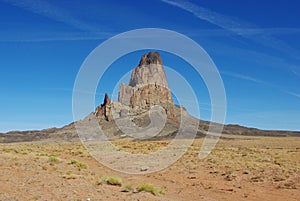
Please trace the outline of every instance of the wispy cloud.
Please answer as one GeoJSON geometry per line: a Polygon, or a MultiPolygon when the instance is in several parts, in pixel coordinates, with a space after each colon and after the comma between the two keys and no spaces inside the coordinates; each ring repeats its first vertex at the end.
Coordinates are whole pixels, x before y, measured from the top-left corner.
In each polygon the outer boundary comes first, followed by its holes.
{"type": "Polygon", "coordinates": [[[296,93],[288,91],[284,91],[287,93],[298,98],[300,98],[300,93],[296,93]]]}
{"type": "Polygon", "coordinates": [[[295,97],[300,98],[300,93],[298,93],[292,92],[287,90],[281,86],[277,86],[261,80],[254,78],[250,76],[240,74],[236,73],[229,72],[225,71],[222,71],[221,74],[229,76],[240,79],[253,82],[259,84],[261,84],[268,87],[276,89],[282,93],[283,93],[294,96],[295,97]]]}
{"type": "Polygon", "coordinates": [[[224,29],[233,31],[237,34],[243,34],[244,31],[243,31],[245,27],[250,28],[254,28],[254,26],[249,24],[245,22],[241,22],[236,20],[232,20],[232,19],[224,15],[215,12],[187,1],[175,0],[161,0],[161,1],[180,8],[187,11],[191,13],[200,19],[207,21],[220,27],[224,29]],[[241,31],[236,31],[239,30],[241,31]]]}
{"type": "Polygon", "coordinates": [[[269,84],[265,82],[258,79],[254,78],[253,77],[240,74],[231,72],[223,71],[222,70],[221,74],[226,75],[240,79],[241,79],[254,82],[256,83],[269,85],[269,84]]]}
{"type": "Polygon", "coordinates": [[[244,28],[242,29],[238,28],[234,29],[234,28],[229,31],[227,31],[223,29],[198,29],[195,28],[188,30],[189,35],[194,33],[198,35],[217,36],[230,36],[237,33],[243,33],[244,36],[252,37],[256,36],[265,35],[273,36],[280,35],[285,35],[300,34],[300,28],[244,28]]]}
{"type": "Polygon", "coordinates": [[[38,14],[42,16],[47,17],[53,20],[64,23],[73,27],[86,31],[95,31],[95,27],[90,25],[83,21],[76,18],[76,17],[72,16],[72,14],[66,10],[59,7],[53,5],[46,1],[34,0],[2,0],[2,1],[10,4],[17,7],[24,9],[33,13],[38,14]]]}
{"type": "MultiPolygon", "coordinates": [[[[270,33],[274,33],[287,32],[288,30],[284,28],[283,29],[279,28],[275,28],[272,30],[268,30],[268,32],[264,32],[264,30],[251,23],[223,15],[192,3],[187,1],[177,0],[160,0],[163,2],[175,6],[193,14],[195,16],[200,19],[208,22],[240,36],[250,39],[263,45],[278,50],[276,51],[284,52],[285,54],[294,56],[295,58],[300,59],[299,55],[300,55],[299,51],[291,47],[282,41],[274,37],[270,36],[270,33]]],[[[298,28],[292,31],[299,33],[298,28]]]]}
{"type": "Polygon", "coordinates": [[[247,28],[243,28],[243,30],[237,29],[233,29],[233,31],[238,32],[243,32],[245,36],[246,35],[250,35],[248,36],[255,35],[282,35],[299,34],[300,32],[300,28],[292,28],[280,27],[277,27],[273,28],[247,28]]]}
{"type": "Polygon", "coordinates": [[[40,36],[35,37],[31,36],[22,36],[22,38],[3,38],[5,37],[0,38],[0,42],[43,42],[62,41],[76,41],[95,40],[103,40],[115,35],[115,33],[103,32],[101,33],[91,35],[87,35],[83,34],[79,35],[75,35],[71,33],[70,34],[69,36],[44,36],[46,37],[40,36]]]}
{"type": "Polygon", "coordinates": [[[291,68],[293,69],[292,70],[293,74],[297,76],[298,77],[300,77],[300,67],[296,66],[295,66],[291,68]]]}

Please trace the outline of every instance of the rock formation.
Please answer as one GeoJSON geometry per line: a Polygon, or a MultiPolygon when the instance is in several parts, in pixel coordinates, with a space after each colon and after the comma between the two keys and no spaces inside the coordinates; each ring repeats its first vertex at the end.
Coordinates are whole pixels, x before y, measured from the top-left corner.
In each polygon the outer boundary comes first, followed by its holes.
{"type": "Polygon", "coordinates": [[[129,86],[134,87],[142,85],[155,84],[157,84],[163,87],[168,88],[166,77],[162,63],[162,61],[159,53],[157,52],[150,52],[150,53],[143,55],[137,67],[133,69],[131,76],[130,83],[129,81],[129,86]]]}
{"type": "Polygon", "coordinates": [[[165,108],[168,117],[171,118],[175,116],[173,106],[174,108],[174,103],[168,85],[161,58],[159,52],[150,52],[150,53],[143,55],[137,67],[133,69],[129,83],[129,86],[127,86],[123,83],[121,84],[119,94],[118,101],[123,104],[126,105],[135,110],[139,110],[148,109],[155,105],[160,105],[165,108]]]}
{"type": "Polygon", "coordinates": [[[114,118],[124,117],[129,115],[133,116],[150,110],[152,106],[156,105],[160,105],[164,108],[168,118],[174,120],[176,116],[174,108],[174,103],[168,85],[161,58],[159,52],[150,52],[150,53],[143,55],[140,61],[138,66],[133,69],[129,83],[127,87],[123,82],[120,86],[120,89],[118,98],[118,102],[114,102],[110,100],[107,94],[105,94],[104,103],[97,107],[95,112],[97,117],[104,117],[108,121],[114,118]]]}
{"type": "MultiPolygon", "coordinates": [[[[119,102],[113,101],[105,94],[103,104],[99,105],[94,112],[83,119],[60,128],[51,128],[38,131],[13,131],[6,133],[0,133],[0,143],[23,142],[27,141],[29,142],[45,140],[54,142],[71,141],[78,141],[78,128],[83,132],[85,136],[79,136],[86,141],[97,140],[102,140],[101,133],[97,127],[94,127],[93,121],[95,116],[101,125],[101,129],[109,139],[116,139],[128,134],[135,139],[148,139],[149,133],[151,138],[153,133],[156,134],[156,129],[160,129],[159,125],[162,121],[160,116],[154,116],[154,120],[147,112],[153,105],[161,105],[166,112],[167,118],[164,127],[156,137],[156,139],[172,138],[176,135],[182,136],[188,138],[190,129],[196,125],[198,128],[197,137],[205,137],[211,122],[204,121],[200,121],[199,128],[197,123],[198,119],[191,117],[183,107],[175,106],[173,102],[166,78],[160,55],[156,52],[151,52],[143,55],[137,67],[133,69],[131,78],[128,86],[121,84],[118,98],[119,102]],[[185,128],[180,127],[181,121],[185,128]],[[138,138],[140,134],[143,138],[138,138]],[[153,127],[150,126],[153,122],[153,127]]],[[[223,133],[232,135],[257,136],[277,136],[284,137],[289,136],[300,137],[300,132],[292,131],[277,131],[269,130],[269,131],[252,128],[243,127],[238,125],[225,125],[223,133]]],[[[161,111],[157,109],[155,114],[161,111]]]]}
{"type": "Polygon", "coordinates": [[[112,102],[109,97],[107,93],[106,92],[104,99],[103,104],[101,104],[101,105],[97,107],[95,112],[96,116],[102,116],[108,121],[110,121],[112,119],[111,112],[112,102]]]}

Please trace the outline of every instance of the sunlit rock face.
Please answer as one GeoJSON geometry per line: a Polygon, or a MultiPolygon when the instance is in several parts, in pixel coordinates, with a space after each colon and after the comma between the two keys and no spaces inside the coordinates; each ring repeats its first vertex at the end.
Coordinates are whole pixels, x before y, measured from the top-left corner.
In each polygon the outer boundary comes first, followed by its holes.
{"type": "Polygon", "coordinates": [[[150,52],[142,56],[138,66],[133,69],[129,83],[129,86],[127,86],[123,83],[121,84],[119,94],[118,101],[123,104],[127,105],[131,108],[136,109],[148,109],[155,105],[160,105],[164,107],[169,118],[173,115],[172,107],[174,104],[168,85],[163,65],[162,64],[162,60],[158,52],[150,52]]]}

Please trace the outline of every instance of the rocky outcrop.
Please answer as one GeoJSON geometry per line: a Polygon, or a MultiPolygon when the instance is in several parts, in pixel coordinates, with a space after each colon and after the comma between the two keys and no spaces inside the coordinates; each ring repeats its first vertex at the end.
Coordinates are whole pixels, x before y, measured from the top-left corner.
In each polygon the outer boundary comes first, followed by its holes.
{"type": "Polygon", "coordinates": [[[158,64],[162,65],[162,60],[159,53],[157,52],[149,52],[148,54],[144,54],[141,59],[139,63],[139,66],[147,65],[152,64],[158,64]]]}
{"type": "Polygon", "coordinates": [[[139,110],[148,109],[155,105],[160,105],[164,107],[169,118],[173,118],[175,116],[173,107],[174,103],[168,85],[164,69],[162,64],[162,60],[158,52],[150,52],[150,53],[143,55],[137,67],[133,69],[129,83],[129,86],[127,86],[123,83],[121,84],[119,94],[118,101],[123,104],[126,105],[135,110],[139,110]]]}
{"type": "Polygon", "coordinates": [[[103,104],[102,104],[96,108],[95,112],[96,116],[100,117],[104,117],[107,121],[110,121],[112,118],[111,112],[112,102],[109,97],[107,93],[106,92],[104,99],[103,104]]]}
{"type": "Polygon", "coordinates": [[[119,94],[118,98],[118,102],[114,102],[110,100],[107,94],[105,94],[104,103],[97,107],[95,113],[97,117],[102,117],[109,121],[112,119],[137,114],[146,112],[150,110],[152,106],[159,105],[163,107],[169,119],[175,119],[176,115],[175,113],[174,104],[171,93],[169,89],[163,65],[162,64],[162,60],[158,52],[151,52],[142,56],[138,66],[133,69],[129,83],[127,87],[123,82],[120,86],[119,94]]]}
{"type": "Polygon", "coordinates": [[[118,102],[123,103],[121,104],[128,105],[129,107],[130,103],[130,99],[133,94],[133,87],[129,86],[127,86],[123,83],[121,83],[118,96],[118,102]]]}
{"type": "Polygon", "coordinates": [[[140,65],[133,69],[130,80],[129,85],[129,86],[133,87],[137,87],[142,85],[155,84],[159,85],[163,87],[168,88],[168,84],[166,78],[160,55],[158,52],[150,52],[150,53],[143,55],[139,63],[139,64],[140,65]]]}
{"type": "Polygon", "coordinates": [[[97,117],[100,119],[105,119],[106,121],[110,121],[113,119],[117,118],[124,117],[128,116],[129,111],[129,107],[119,102],[115,102],[110,99],[107,93],[106,93],[102,104],[96,108],[95,113],[96,117],[97,117]]]}
{"type": "Polygon", "coordinates": [[[137,87],[133,88],[133,92],[130,98],[130,103],[129,107],[133,109],[134,110],[145,109],[149,109],[153,106],[155,105],[159,105],[163,107],[164,108],[166,112],[168,117],[171,118],[175,116],[174,113],[173,107],[174,107],[173,99],[172,99],[170,91],[166,88],[156,84],[149,84],[141,87],[137,87]]]}

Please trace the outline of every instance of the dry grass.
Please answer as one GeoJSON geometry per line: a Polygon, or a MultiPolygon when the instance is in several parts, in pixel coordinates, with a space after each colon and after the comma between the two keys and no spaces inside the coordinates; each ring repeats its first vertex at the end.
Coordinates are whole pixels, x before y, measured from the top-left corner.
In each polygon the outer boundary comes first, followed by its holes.
{"type": "Polygon", "coordinates": [[[117,186],[122,186],[122,179],[118,177],[112,177],[104,176],[100,178],[97,182],[98,185],[103,184],[107,184],[117,186]]]}
{"type": "Polygon", "coordinates": [[[163,148],[167,146],[169,143],[169,141],[117,141],[113,142],[114,146],[123,151],[125,151],[134,154],[149,154],[158,151],[163,148]]]}
{"type": "MultiPolygon", "coordinates": [[[[253,182],[264,182],[262,181],[279,182],[284,181],[300,173],[300,160],[299,139],[295,140],[290,138],[281,138],[279,141],[278,138],[266,137],[263,139],[254,137],[246,143],[242,139],[231,141],[233,142],[226,142],[226,147],[224,141],[220,141],[219,145],[212,152],[205,160],[209,168],[213,170],[214,173],[221,173],[228,180],[235,179],[227,174],[223,174],[222,170],[233,172],[239,172],[243,174],[250,174],[251,176],[250,180],[253,182]],[[228,143],[232,144],[228,147],[228,143]]],[[[190,151],[189,154],[193,154],[190,151]]]]}
{"type": "MultiPolygon", "coordinates": [[[[94,160],[80,143],[66,143],[56,144],[38,143],[34,144],[24,143],[1,144],[0,151],[0,201],[3,195],[8,195],[19,200],[85,200],[89,198],[96,200],[100,196],[107,200],[113,200],[117,197],[121,200],[154,200],[186,200],[184,199],[195,200],[202,196],[212,197],[216,200],[242,200],[248,198],[252,200],[258,199],[265,200],[271,200],[275,197],[290,200],[295,200],[299,199],[300,179],[300,138],[292,137],[281,138],[271,137],[247,137],[226,135],[229,140],[220,140],[215,148],[208,157],[203,160],[197,158],[204,139],[197,139],[182,158],[166,169],[153,174],[137,176],[128,176],[108,169],[94,160]],[[50,190],[42,194],[44,186],[48,186],[50,190]],[[162,192],[160,188],[165,190],[165,195],[154,197],[162,192]],[[146,191],[151,193],[136,193],[136,191],[146,191]],[[104,175],[115,175],[112,177],[101,177],[104,175]],[[110,185],[97,185],[101,183],[110,185]],[[128,185],[120,187],[123,183],[128,185]],[[254,192],[253,188],[259,189],[254,192]],[[275,195],[269,198],[264,197],[275,195]],[[141,184],[142,180],[146,184],[141,184]]],[[[148,154],[159,150],[169,144],[171,140],[149,142],[123,141],[113,142],[118,148],[131,153],[141,153],[148,154]]]]}
{"type": "Polygon", "coordinates": [[[88,165],[76,159],[71,159],[69,163],[68,164],[72,165],[80,169],[87,169],[88,167],[88,165]]]}
{"type": "Polygon", "coordinates": [[[164,191],[159,188],[152,185],[153,184],[146,183],[144,184],[139,185],[137,188],[136,188],[138,192],[142,192],[143,191],[152,193],[154,195],[163,195],[164,193],[164,191]]]}

